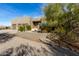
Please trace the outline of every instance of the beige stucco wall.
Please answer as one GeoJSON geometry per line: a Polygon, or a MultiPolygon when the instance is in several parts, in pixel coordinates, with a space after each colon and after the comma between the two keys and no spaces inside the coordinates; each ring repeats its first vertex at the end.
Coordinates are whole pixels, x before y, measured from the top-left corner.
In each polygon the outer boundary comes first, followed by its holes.
{"type": "Polygon", "coordinates": [[[29,17],[18,17],[20,18],[15,18],[17,19],[12,20],[12,24],[22,24],[26,23],[30,24],[31,20],[31,18],[29,17]]]}
{"type": "MultiPolygon", "coordinates": [[[[24,24],[28,25],[26,24],[31,25],[31,28],[34,28],[36,26],[32,23],[35,21],[36,22],[40,21],[41,22],[45,22],[45,18],[44,17],[40,18],[36,18],[32,19],[33,18],[29,17],[23,16],[25,17],[19,17],[11,21],[12,23],[12,27],[14,27],[13,24],[15,24],[15,28],[18,29],[19,24],[23,25],[24,24]]],[[[37,25],[36,27],[38,28],[37,25]]]]}
{"type": "Polygon", "coordinates": [[[18,28],[18,26],[21,25],[25,25],[23,24],[30,25],[31,25],[31,18],[29,17],[24,17],[26,16],[22,17],[19,17],[11,21],[12,25],[12,29],[14,26],[17,30],[18,28]]]}

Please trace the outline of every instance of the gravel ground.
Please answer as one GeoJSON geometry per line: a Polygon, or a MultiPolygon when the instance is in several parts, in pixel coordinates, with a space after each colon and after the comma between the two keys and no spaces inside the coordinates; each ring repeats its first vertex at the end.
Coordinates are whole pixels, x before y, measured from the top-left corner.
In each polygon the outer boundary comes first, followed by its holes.
{"type": "Polygon", "coordinates": [[[0,34],[0,55],[7,55],[8,56],[8,55],[32,55],[33,56],[33,55],[36,55],[37,56],[37,55],[40,55],[43,56],[43,55],[52,55],[51,50],[49,50],[49,48],[44,44],[43,43],[39,42],[39,40],[37,38],[39,38],[40,39],[40,34],[37,34],[37,33],[32,33],[32,32],[25,32],[26,33],[22,32],[22,33],[19,32],[19,33],[17,33],[17,31],[14,30],[14,31],[13,30],[1,30],[2,33],[0,34]],[[22,51],[25,51],[26,53],[24,54],[22,53],[22,51]],[[15,34],[16,33],[16,35],[15,34]],[[18,35],[18,34],[20,34],[18,35]],[[26,47],[28,47],[26,48],[26,47]],[[21,50],[23,50],[21,51],[21,50]],[[14,35],[14,36],[13,35],[14,35]]]}
{"type": "MultiPolygon", "coordinates": [[[[20,45],[25,45],[23,46],[30,47],[34,48],[34,50],[37,54],[34,55],[51,55],[51,50],[49,50],[49,48],[44,44],[39,42],[28,40],[18,37],[16,37],[12,38],[9,42],[8,40],[4,45],[4,43],[0,44],[0,53],[3,55],[6,53],[2,51],[6,51],[7,49],[14,48],[16,51],[16,47],[20,47],[20,45]],[[44,51],[49,53],[44,53],[43,48],[47,51],[44,51]],[[38,49],[40,52],[37,52],[38,49]]],[[[16,55],[16,52],[15,52],[11,55],[16,55]]],[[[31,52],[29,52],[31,54],[26,54],[28,55],[32,55],[31,52]]],[[[28,51],[29,49],[29,48],[26,50],[28,51]]],[[[29,50],[31,51],[31,49],[29,50]]]]}
{"type": "Polygon", "coordinates": [[[6,31],[2,31],[4,32],[0,34],[0,55],[3,56],[67,56],[65,55],[72,56],[79,56],[79,53],[74,52],[68,49],[69,48],[55,46],[53,42],[50,46],[50,44],[45,44],[44,42],[49,42],[48,43],[51,41],[47,39],[45,39],[45,38],[47,34],[48,33],[42,33],[44,34],[39,33],[29,32],[18,32],[14,30],[4,30],[6,31]],[[41,41],[45,41],[43,42],[41,41]]]}
{"type": "Polygon", "coordinates": [[[20,32],[15,34],[17,35],[15,36],[21,37],[25,39],[33,40],[36,41],[40,41],[41,38],[47,38],[45,37],[49,34],[47,33],[43,33],[31,32],[20,32]]]}

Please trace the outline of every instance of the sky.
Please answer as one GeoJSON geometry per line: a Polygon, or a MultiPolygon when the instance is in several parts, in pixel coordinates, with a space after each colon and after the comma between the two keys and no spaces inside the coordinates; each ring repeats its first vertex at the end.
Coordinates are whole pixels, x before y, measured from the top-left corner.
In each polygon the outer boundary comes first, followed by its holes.
{"type": "Polygon", "coordinates": [[[4,25],[9,26],[11,25],[11,20],[15,19],[17,17],[29,16],[33,18],[36,17],[38,17],[43,16],[43,12],[42,8],[43,6],[44,8],[45,4],[37,3],[0,3],[0,25],[4,25]]]}

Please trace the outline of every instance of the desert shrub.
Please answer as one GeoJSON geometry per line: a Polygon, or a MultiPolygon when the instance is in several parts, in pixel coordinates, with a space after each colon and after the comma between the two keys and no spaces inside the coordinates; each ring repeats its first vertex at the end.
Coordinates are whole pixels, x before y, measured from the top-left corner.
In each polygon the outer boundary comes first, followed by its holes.
{"type": "Polygon", "coordinates": [[[40,26],[40,28],[42,32],[46,32],[47,31],[48,25],[45,23],[41,23],[40,26]]]}
{"type": "Polygon", "coordinates": [[[52,29],[53,28],[49,26],[48,23],[41,23],[40,26],[41,31],[44,32],[50,32],[52,29]]]}
{"type": "Polygon", "coordinates": [[[48,4],[46,7],[45,5],[44,12],[46,19],[46,21],[48,24],[49,25],[48,28],[50,32],[51,34],[54,34],[52,35],[50,35],[51,39],[49,40],[52,40],[52,38],[54,42],[54,39],[53,35],[59,36],[58,41],[61,42],[65,41],[68,42],[72,43],[73,41],[75,44],[75,41],[79,41],[78,38],[79,40],[79,16],[78,18],[79,14],[79,10],[78,12],[79,8],[78,5],[79,7],[79,5],[75,4],[48,4]],[[51,32],[54,32],[55,34],[51,33],[51,32]],[[63,8],[66,7],[66,9],[63,8]]]}
{"type": "Polygon", "coordinates": [[[25,26],[21,26],[17,29],[22,32],[25,31],[25,26]]]}
{"type": "Polygon", "coordinates": [[[27,25],[26,28],[27,30],[31,30],[31,26],[29,25],[27,25]]]}
{"type": "Polygon", "coordinates": [[[6,26],[5,29],[10,29],[10,27],[6,26]]]}

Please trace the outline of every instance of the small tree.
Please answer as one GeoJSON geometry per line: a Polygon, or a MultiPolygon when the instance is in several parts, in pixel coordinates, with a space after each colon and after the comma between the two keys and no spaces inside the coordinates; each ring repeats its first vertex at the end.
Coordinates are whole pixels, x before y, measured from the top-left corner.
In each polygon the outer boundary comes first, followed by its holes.
{"type": "Polygon", "coordinates": [[[20,26],[18,30],[22,32],[25,31],[25,26],[20,26]]]}
{"type": "Polygon", "coordinates": [[[56,33],[60,38],[58,38],[60,42],[62,40],[60,39],[67,41],[68,42],[72,42],[73,41],[74,43],[75,39],[78,40],[79,39],[76,39],[79,35],[77,36],[76,32],[77,33],[79,33],[78,30],[79,32],[79,26],[78,28],[79,20],[79,4],[48,4],[44,9],[44,13],[46,18],[47,24],[48,22],[49,27],[54,28],[52,27],[56,28],[54,30],[50,30],[56,33]],[[77,25],[77,26],[76,27],[76,25],[77,25]]]}
{"type": "Polygon", "coordinates": [[[27,25],[26,28],[27,30],[31,30],[31,26],[29,25],[27,25]]]}

